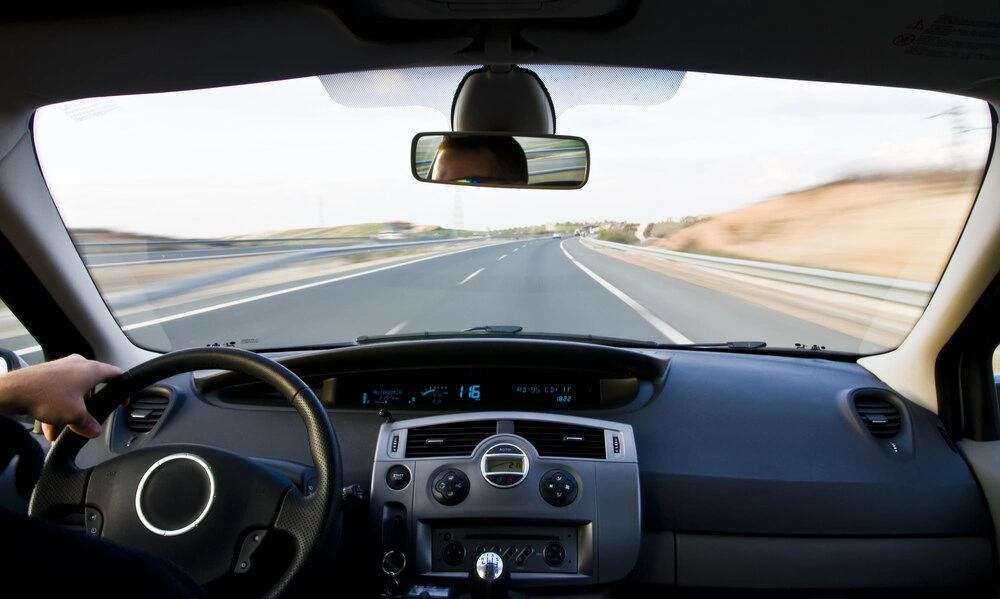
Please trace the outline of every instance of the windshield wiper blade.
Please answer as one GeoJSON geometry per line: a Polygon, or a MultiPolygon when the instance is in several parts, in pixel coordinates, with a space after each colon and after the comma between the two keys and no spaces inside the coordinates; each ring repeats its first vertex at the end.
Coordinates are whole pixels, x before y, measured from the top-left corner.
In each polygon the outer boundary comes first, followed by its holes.
{"type": "Polygon", "coordinates": [[[675,344],[661,344],[656,347],[665,349],[708,348],[750,349],[762,349],[768,347],[765,341],[727,341],[725,342],[703,343],[675,344]]]}
{"type": "Polygon", "coordinates": [[[509,334],[514,334],[522,331],[523,327],[515,325],[487,325],[483,326],[478,326],[465,329],[461,332],[473,332],[480,331],[488,333],[509,334]]]}
{"type": "Polygon", "coordinates": [[[417,333],[409,333],[371,336],[365,335],[356,338],[356,343],[361,344],[389,341],[412,340],[436,338],[459,338],[484,335],[494,335],[498,336],[515,335],[522,331],[523,327],[515,325],[481,325],[457,331],[428,331],[417,333]]]}

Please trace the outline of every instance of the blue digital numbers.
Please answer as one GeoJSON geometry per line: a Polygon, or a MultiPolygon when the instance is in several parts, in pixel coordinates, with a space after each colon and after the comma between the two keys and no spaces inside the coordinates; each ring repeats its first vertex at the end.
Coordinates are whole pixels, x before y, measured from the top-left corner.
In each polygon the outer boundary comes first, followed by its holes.
{"type": "MultiPolygon", "coordinates": [[[[469,385],[467,397],[475,401],[481,401],[481,396],[480,385],[469,385]]],[[[465,392],[466,386],[462,385],[459,389],[459,393],[458,395],[460,399],[465,398],[465,392]]]]}

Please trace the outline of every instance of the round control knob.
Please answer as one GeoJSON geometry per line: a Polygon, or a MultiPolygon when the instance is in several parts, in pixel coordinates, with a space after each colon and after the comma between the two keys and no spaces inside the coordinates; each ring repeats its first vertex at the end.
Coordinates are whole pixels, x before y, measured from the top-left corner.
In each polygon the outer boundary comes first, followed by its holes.
{"type": "Polygon", "coordinates": [[[456,505],[462,501],[468,496],[470,484],[468,477],[460,470],[449,469],[444,471],[437,475],[432,483],[432,494],[437,501],[442,504],[448,506],[456,505]]]}
{"type": "Polygon", "coordinates": [[[457,566],[461,564],[465,556],[465,548],[458,542],[451,542],[443,550],[442,558],[449,566],[457,566]]]}
{"type": "Polygon", "coordinates": [[[539,485],[540,493],[544,500],[554,506],[560,507],[568,505],[576,498],[579,486],[575,478],[568,472],[561,470],[550,470],[542,476],[539,485]]]}
{"type": "Polygon", "coordinates": [[[544,548],[543,556],[545,561],[548,565],[553,567],[561,565],[565,559],[566,555],[565,549],[560,543],[551,543],[544,548]]]}

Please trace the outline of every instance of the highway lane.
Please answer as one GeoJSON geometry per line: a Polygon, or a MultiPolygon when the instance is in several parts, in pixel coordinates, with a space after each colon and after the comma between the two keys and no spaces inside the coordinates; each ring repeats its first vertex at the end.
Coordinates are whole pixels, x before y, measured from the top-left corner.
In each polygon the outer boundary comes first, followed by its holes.
{"type": "Polygon", "coordinates": [[[481,325],[520,325],[527,331],[607,336],[659,342],[761,340],[778,347],[807,342],[856,352],[860,341],[825,328],[740,299],[734,295],[716,292],[611,258],[583,246],[577,238],[509,242],[399,263],[403,265],[364,270],[308,285],[255,293],[260,297],[238,298],[169,313],[138,314],[129,318],[129,333],[141,344],[156,347],[183,347],[235,341],[237,345],[256,349],[342,342],[366,335],[458,330],[481,325]]]}
{"type": "Polygon", "coordinates": [[[161,346],[166,339],[174,347],[232,342],[249,347],[276,347],[349,341],[361,335],[457,330],[480,325],[515,324],[532,331],[555,332],[581,332],[588,322],[601,318],[605,325],[625,336],[651,340],[650,327],[637,314],[601,288],[563,256],[555,240],[499,244],[420,261],[247,302],[204,311],[149,326],[131,327],[129,331],[140,343],[161,346]],[[232,331],[222,339],[206,331],[232,331]]]}
{"type": "Polygon", "coordinates": [[[871,346],[856,338],[831,329],[739,298],[739,288],[733,288],[730,293],[720,293],[695,284],[669,277],[615,258],[589,248],[576,239],[564,242],[565,249],[582,264],[592,270],[617,289],[626,290],[630,297],[692,341],[702,343],[728,341],[763,341],[774,347],[794,347],[796,343],[824,346],[831,349],[853,352],[870,352],[882,350],[882,346],[871,346]]]}

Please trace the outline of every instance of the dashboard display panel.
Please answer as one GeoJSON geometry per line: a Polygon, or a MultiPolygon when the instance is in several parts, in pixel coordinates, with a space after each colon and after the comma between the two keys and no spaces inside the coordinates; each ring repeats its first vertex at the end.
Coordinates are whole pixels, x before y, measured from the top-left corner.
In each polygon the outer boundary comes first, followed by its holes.
{"type": "Polygon", "coordinates": [[[478,376],[463,372],[455,374],[428,375],[424,373],[414,376],[349,375],[337,378],[334,395],[334,405],[346,407],[361,407],[409,409],[457,409],[466,410],[508,408],[545,410],[595,407],[600,404],[600,389],[598,380],[579,376],[525,375],[488,375],[478,376]]]}

